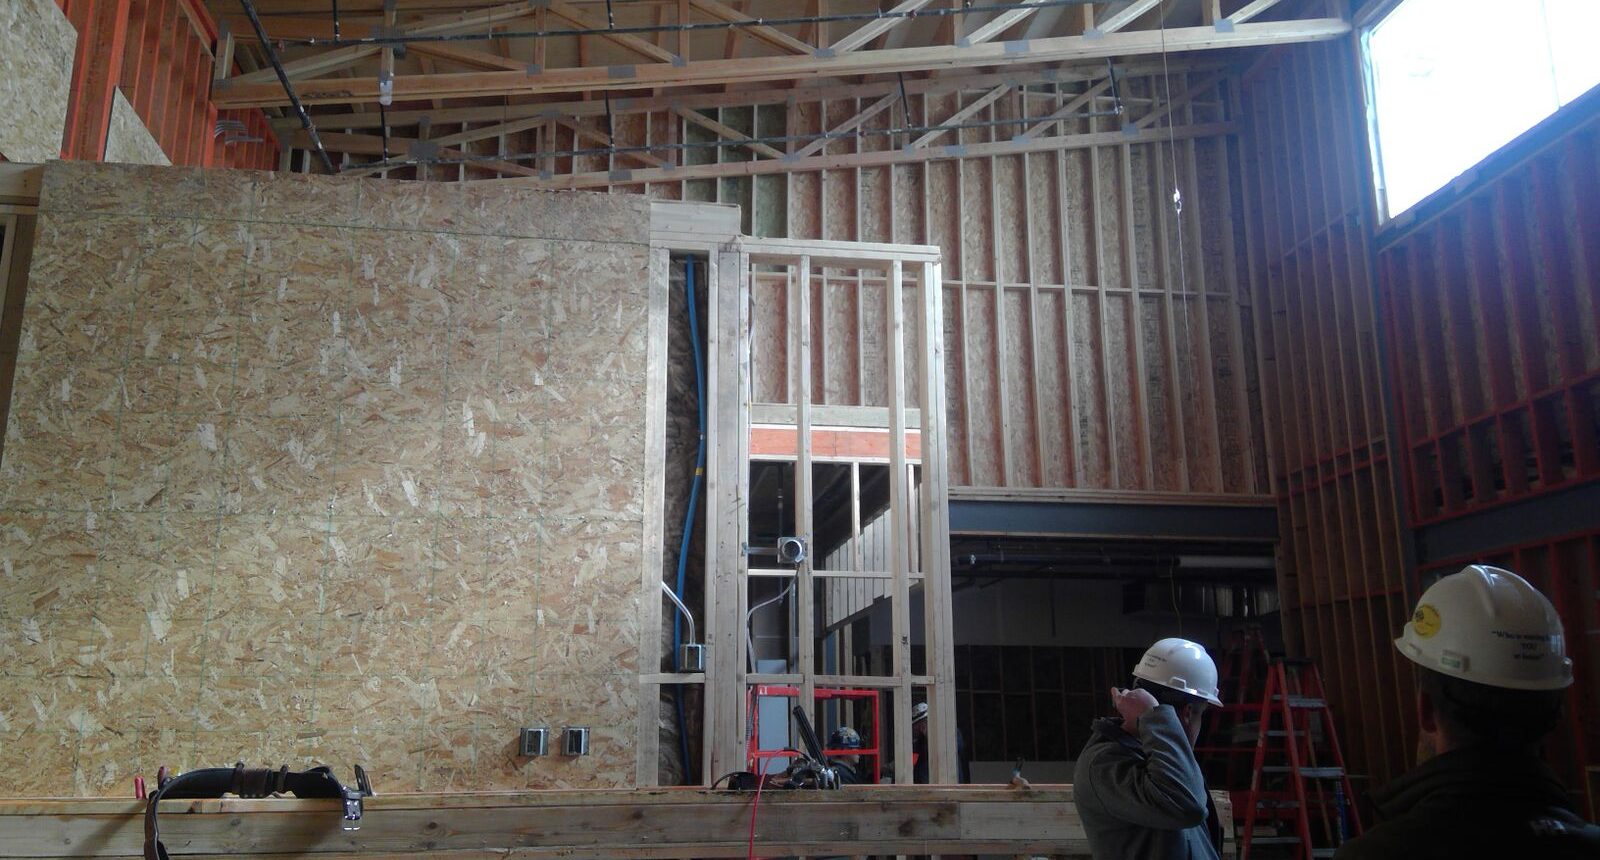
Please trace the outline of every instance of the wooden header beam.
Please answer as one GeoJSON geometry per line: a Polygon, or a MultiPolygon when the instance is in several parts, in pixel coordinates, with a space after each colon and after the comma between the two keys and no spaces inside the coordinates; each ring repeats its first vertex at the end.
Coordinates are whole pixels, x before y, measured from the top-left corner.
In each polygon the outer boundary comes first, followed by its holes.
{"type": "MultiPolygon", "coordinates": [[[[592,857],[629,858],[745,857],[754,793],[714,792],[697,789],[657,789],[386,795],[368,798],[360,831],[343,832],[340,801],[282,799],[169,801],[163,804],[161,837],[173,854],[188,857],[254,856],[381,857],[592,857]]],[[[1088,856],[1087,842],[1068,785],[1018,789],[1002,786],[857,786],[834,791],[775,791],[764,793],[755,818],[755,846],[761,856],[810,856],[922,854],[1036,854],[1088,856]]],[[[144,803],[136,800],[19,800],[0,801],[0,854],[11,858],[141,857],[144,803]]],[[[1213,792],[1225,833],[1231,833],[1231,811],[1226,792],[1213,792]]]]}
{"type": "MultiPolygon", "coordinates": [[[[1349,33],[1352,25],[1336,17],[1307,20],[1239,24],[1227,33],[1212,27],[1171,28],[1162,33],[1151,30],[1114,32],[1023,41],[857,51],[832,55],[747,58],[624,66],[563,68],[534,72],[503,71],[396,76],[393,97],[399,101],[712,85],[779,80],[807,79],[1029,63],[1075,61],[1123,56],[1270,45],[1333,39],[1349,33]]],[[[315,105],[373,102],[378,99],[378,81],[374,78],[321,78],[299,81],[296,87],[303,103],[315,105]]],[[[280,84],[231,80],[216,90],[216,101],[221,108],[284,106],[289,101],[280,84]]]]}

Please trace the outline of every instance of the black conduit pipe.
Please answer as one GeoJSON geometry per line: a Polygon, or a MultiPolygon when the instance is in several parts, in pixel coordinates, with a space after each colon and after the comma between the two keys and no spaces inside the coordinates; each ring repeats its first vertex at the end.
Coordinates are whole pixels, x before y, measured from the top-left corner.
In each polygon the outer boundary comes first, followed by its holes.
{"type": "Polygon", "coordinates": [[[273,67],[293,107],[309,137],[326,171],[331,174],[336,173],[334,166],[307,111],[295,92],[283,66],[265,31],[252,0],[240,0],[241,5],[269,61],[273,67]]]}

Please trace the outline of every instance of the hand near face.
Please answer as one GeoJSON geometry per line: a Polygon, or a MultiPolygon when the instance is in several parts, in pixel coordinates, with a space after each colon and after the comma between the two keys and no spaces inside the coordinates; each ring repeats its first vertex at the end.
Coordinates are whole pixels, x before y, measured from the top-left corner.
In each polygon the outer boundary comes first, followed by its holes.
{"type": "Polygon", "coordinates": [[[1157,706],[1158,702],[1148,691],[1136,688],[1130,689],[1112,688],[1111,693],[1114,707],[1123,719],[1124,725],[1130,727],[1136,724],[1140,716],[1157,706]]]}

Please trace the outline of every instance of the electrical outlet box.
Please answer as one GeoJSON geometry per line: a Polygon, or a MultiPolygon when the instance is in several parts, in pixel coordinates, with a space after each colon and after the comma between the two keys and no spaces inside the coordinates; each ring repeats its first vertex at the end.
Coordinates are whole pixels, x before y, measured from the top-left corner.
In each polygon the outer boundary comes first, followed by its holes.
{"type": "Polygon", "coordinates": [[[563,731],[563,754],[567,756],[581,756],[589,754],[590,734],[590,729],[585,727],[566,727],[563,731]]]}
{"type": "Polygon", "coordinates": [[[540,728],[521,728],[519,735],[519,747],[520,755],[527,757],[535,757],[547,755],[548,749],[548,728],[538,727],[540,728]]]}

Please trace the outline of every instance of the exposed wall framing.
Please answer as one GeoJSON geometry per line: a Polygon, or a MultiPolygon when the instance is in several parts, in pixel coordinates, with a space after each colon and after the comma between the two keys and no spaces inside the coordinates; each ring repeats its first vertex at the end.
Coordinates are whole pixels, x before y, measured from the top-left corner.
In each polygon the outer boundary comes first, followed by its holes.
{"type": "Polygon", "coordinates": [[[1370,194],[1354,48],[1344,41],[1282,52],[1242,92],[1248,128],[1242,179],[1251,210],[1243,228],[1251,247],[1247,262],[1254,304],[1251,322],[1256,330],[1280,521],[1279,578],[1286,644],[1321,665],[1352,771],[1383,783],[1411,765],[1409,739],[1415,737],[1410,670],[1390,643],[1409,613],[1399,522],[1392,482],[1375,315],[1366,201],[1370,194]]]}
{"type": "Polygon", "coordinates": [[[1378,255],[1379,283],[1390,325],[1386,327],[1391,354],[1408,358],[1391,364],[1412,495],[1409,515],[1420,526],[1600,479],[1600,113],[1590,110],[1590,119],[1522,162],[1450,204],[1448,209],[1382,245],[1378,255]]]}
{"type": "MultiPolygon", "coordinates": [[[[1036,81],[1001,75],[914,82],[903,101],[894,85],[866,85],[858,97],[827,89],[822,100],[685,107],[679,100],[628,100],[613,128],[619,146],[790,135],[780,159],[740,146],[683,150],[680,168],[642,168],[625,154],[555,157],[540,165],[553,173],[533,184],[645,193],[658,199],[739,203],[745,231],[760,237],[937,244],[944,255],[946,375],[952,485],[1032,492],[1071,488],[1149,492],[1188,497],[1260,495],[1268,484],[1249,296],[1236,283],[1244,247],[1236,216],[1233,79],[1216,68],[1177,70],[1168,84],[1148,71],[1118,81],[1125,116],[1110,115],[1117,103],[1105,75],[1065,73],[1036,81]],[[858,127],[871,135],[807,143],[805,136],[858,127]],[[948,124],[977,127],[909,134],[887,132],[948,124]],[[1171,205],[1174,174],[1184,199],[1181,217],[1171,205]]],[[[818,405],[882,404],[882,377],[863,372],[877,342],[853,337],[816,349],[818,405]]],[[[462,123],[455,137],[466,149],[482,143],[500,151],[579,149],[605,120],[581,117],[569,122],[462,123]]],[[[831,325],[872,323],[843,299],[818,311],[831,325]]],[[[484,179],[497,173],[475,163],[457,167],[484,179]]],[[[355,130],[329,145],[355,147],[355,130]]],[[[758,387],[772,378],[758,366],[758,387]]]]}

